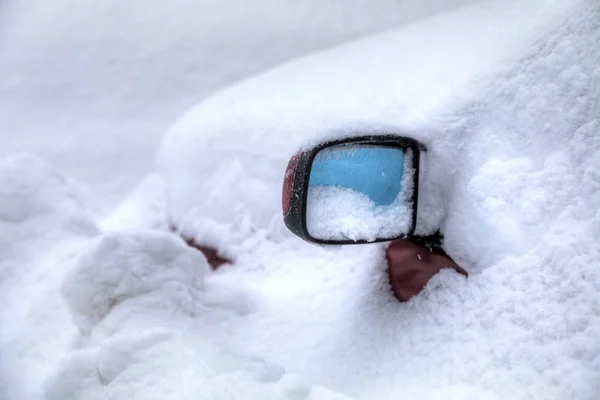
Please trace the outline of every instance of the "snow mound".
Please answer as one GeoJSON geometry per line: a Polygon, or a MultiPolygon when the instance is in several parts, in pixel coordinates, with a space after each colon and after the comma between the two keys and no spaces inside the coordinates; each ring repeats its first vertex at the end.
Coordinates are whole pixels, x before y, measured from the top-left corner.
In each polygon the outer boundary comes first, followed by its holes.
{"type": "Polygon", "coordinates": [[[194,315],[194,295],[196,290],[202,288],[204,277],[208,268],[206,260],[202,254],[186,247],[181,240],[173,235],[148,231],[126,235],[122,233],[105,234],[98,239],[79,260],[72,273],[63,286],[63,294],[81,330],[86,334],[118,304],[148,293],[161,292],[166,293],[155,306],[171,307],[189,315],[194,315]]]}
{"type": "Polygon", "coordinates": [[[58,0],[47,2],[43,9],[26,2],[7,0],[0,4],[0,120],[0,157],[27,149],[41,155],[62,170],[93,188],[101,198],[95,205],[101,214],[111,211],[151,167],[154,155],[165,130],[174,119],[189,107],[220,88],[286,60],[368,33],[382,30],[466,3],[473,0],[423,0],[416,2],[389,0],[263,0],[251,3],[245,0],[159,0],[149,5],[146,0],[106,0],[83,4],[73,0],[58,0]]]}
{"type": "Polygon", "coordinates": [[[61,299],[58,287],[66,272],[76,256],[81,242],[98,234],[98,229],[85,210],[79,187],[41,160],[31,155],[22,154],[0,160],[0,354],[0,375],[0,398],[36,399],[39,395],[42,382],[66,350],[75,332],[68,310],[61,299]]]}
{"type": "Polygon", "coordinates": [[[541,2],[490,1],[292,63],[223,91],[191,110],[168,132],[158,161],[165,180],[168,218],[185,234],[210,244],[214,242],[233,251],[237,264],[226,273],[247,279],[265,295],[265,305],[245,317],[245,325],[231,321],[228,340],[319,383],[359,399],[397,398],[437,399],[452,395],[457,398],[522,399],[597,399],[600,370],[600,318],[598,299],[600,280],[600,143],[597,139],[600,128],[600,7],[596,1],[541,2]],[[398,304],[389,293],[382,245],[349,246],[333,254],[303,243],[281,228],[280,190],[288,158],[300,147],[325,139],[366,132],[397,132],[417,138],[428,147],[427,164],[419,201],[418,234],[442,228],[447,252],[471,274],[467,280],[448,271],[433,278],[425,292],[407,304],[398,304]]]}
{"type": "MultiPolygon", "coordinates": [[[[512,0],[476,4],[289,63],[219,92],[189,111],[167,132],[158,159],[160,173],[165,178],[168,218],[185,234],[195,236],[197,240],[238,254],[248,249],[242,243],[253,235],[262,234],[278,242],[290,236],[282,226],[280,207],[281,185],[289,157],[301,147],[324,139],[370,133],[398,133],[413,136],[431,148],[433,154],[427,167],[433,171],[424,190],[419,223],[419,232],[427,233],[437,228],[444,219],[445,204],[450,201],[453,173],[466,157],[462,144],[469,140],[479,140],[474,136],[461,138],[458,128],[449,134],[447,124],[458,127],[453,118],[440,118],[440,114],[456,109],[472,95],[480,92],[483,78],[493,76],[517,61],[533,43],[570,15],[575,7],[571,1],[561,1],[549,8],[540,0],[521,2],[512,0]]],[[[471,110],[458,110],[459,117],[471,110]]]]}
{"type": "Polygon", "coordinates": [[[0,160],[0,179],[3,184],[0,188],[0,221],[4,224],[21,224],[48,216],[61,217],[71,217],[85,213],[81,192],[74,183],[65,178],[43,161],[30,154],[21,154],[0,160]]]}
{"type": "Polygon", "coordinates": [[[282,367],[247,354],[235,344],[221,338],[227,336],[226,326],[255,311],[259,301],[251,291],[239,282],[226,278],[207,276],[208,265],[201,253],[187,247],[182,240],[171,234],[147,232],[123,232],[106,234],[90,243],[63,284],[63,292],[82,334],[79,346],[67,355],[46,385],[46,398],[50,400],[92,399],[206,399],[225,398],[288,399],[341,399],[345,398],[320,387],[314,387],[296,376],[286,374],[282,367]]]}

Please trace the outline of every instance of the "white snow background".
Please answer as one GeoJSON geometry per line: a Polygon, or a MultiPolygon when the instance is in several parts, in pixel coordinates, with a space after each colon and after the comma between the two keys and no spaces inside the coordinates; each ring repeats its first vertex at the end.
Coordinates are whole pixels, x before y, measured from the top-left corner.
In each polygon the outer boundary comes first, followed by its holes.
{"type": "Polygon", "coordinates": [[[193,108],[168,131],[158,157],[158,175],[152,175],[106,220],[94,222],[80,187],[32,156],[13,156],[0,162],[0,339],[1,396],[7,399],[399,399],[597,399],[599,392],[600,354],[600,196],[600,142],[598,138],[600,107],[600,8],[596,0],[481,2],[293,62],[226,89],[193,108]],[[409,132],[429,146],[427,170],[421,197],[418,229],[425,234],[441,225],[448,253],[472,274],[466,279],[450,271],[437,276],[419,297],[403,305],[394,300],[385,277],[383,245],[351,246],[331,251],[303,243],[284,229],[280,213],[281,182],[288,158],[297,148],[327,136],[350,135],[357,126],[364,130],[409,132]],[[203,257],[165,229],[167,220],[198,241],[216,246],[235,263],[211,273],[203,257]]]}
{"type": "Polygon", "coordinates": [[[100,0],[94,1],[60,0],[44,1],[43,5],[25,0],[1,0],[0,6],[0,156],[7,156],[25,149],[43,157],[62,170],[90,187],[103,201],[94,201],[94,211],[104,215],[110,212],[152,166],[153,157],[167,127],[185,110],[216,90],[250,74],[259,72],[276,63],[368,33],[392,27],[473,0],[432,0],[410,1],[384,0],[258,0],[250,2],[242,0],[100,0]]]}

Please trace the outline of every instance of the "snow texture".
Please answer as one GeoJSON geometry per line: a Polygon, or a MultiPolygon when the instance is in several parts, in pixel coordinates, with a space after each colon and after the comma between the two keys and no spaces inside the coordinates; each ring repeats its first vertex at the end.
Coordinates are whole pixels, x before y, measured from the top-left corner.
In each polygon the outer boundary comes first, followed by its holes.
{"type": "Polygon", "coordinates": [[[286,374],[283,367],[244,353],[235,344],[221,339],[225,334],[218,325],[255,311],[256,295],[239,283],[206,276],[209,269],[205,258],[172,234],[145,231],[104,234],[88,246],[79,259],[63,286],[64,295],[82,334],[82,345],[63,359],[46,386],[46,398],[50,400],[92,399],[215,399],[219,398],[286,399],[322,399],[341,400],[345,397],[311,385],[295,375],[286,374]]]}
{"type": "Polygon", "coordinates": [[[596,1],[509,0],[480,3],[285,65],[222,91],[191,110],[168,132],[159,156],[159,178],[146,181],[100,229],[90,217],[79,186],[31,155],[0,160],[0,338],[1,396],[28,400],[161,399],[356,399],[597,399],[599,392],[600,356],[600,143],[598,139],[600,108],[600,7],[596,1]],[[419,138],[428,148],[417,229],[424,234],[441,226],[447,252],[471,273],[468,279],[449,270],[433,278],[423,292],[406,304],[395,301],[385,274],[384,244],[349,246],[331,251],[302,242],[283,227],[280,207],[282,179],[289,156],[300,147],[358,132],[397,132],[419,138]],[[204,258],[173,234],[147,229],[164,227],[165,221],[201,243],[216,246],[235,262],[213,273],[204,258]],[[163,178],[165,206],[159,202],[163,178]]]}
{"type": "MultiPolygon", "coordinates": [[[[409,134],[425,143],[429,149],[427,169],[431,176],[424,178],[417,231],[427,233],[437,228],[447,216],[446,209],[456,191],[454,185],[462,169],[474,171],[491,156],[512,150],[515,141],[504,140],[505,146],[493,151],[494,142],[483,153],[466,149],[467,144],[481,142],[482,146],[497,138],[489,139],[492,128],[505,137],[505,126],[515,116],[486,123],[481,119],[490,117],[504,108],[516,107],[510,99],[497,98],[504,91],[516,91],[520,83],[500,87],[495,81],[527,79],[519,71],[510,72],[511,65],[527,67],[527,60],[540,50],[526,47],[538,40],[551,41],[543,35],[570,16],[576,7],[572,1],[557,2],[553,7],[545,7],[543,1],[533,0],[522,3],[495,1],[458,10],[291,63],[224,90],[192,109],[171,128],[164,141],[159,157],[159,169],[167,184],[168,218],[184,232],[196,235],[198,240],[240,253],[246,248],[241,243],[261,231],[275,240],[291,237],[281,222],[280,210],[281,184],[289,157],[303,145],[308,146],[324,139],[369,133],[391,133],[409,134]],[[461,168],[469,159],[478,157],[471,169],[461,168]],[[476,121],[485,126],[487,133],[470,127],[476,121]],[[489,94],[476,96],[487,87],[489,94]],[[501,104],[481,104],[498,100],[501,104]],[[478,107],[485,108],[474,115],[478,107]]],[[[536,127],[539,120],[564,120],[563,116],[539,114],[550,112],[539,101],[529,107],[537,114],[529,114],[521,107],[524,133],[536,127]]],[[[554,79],[557,72],[550,69],[547,74],[530,71],[526,76],[529,80],[554,79]]],[[[581,79],[594,79],[589,64],[581,79]]],[[[537,94],[520,88],[521,96],[537,94]]],[[[487,226],[486,221],[473,221],[473,225],[487,226]]],[[[527,138],[525,143],[544,137],[541,133],[534,138],[527,138]]],[[[490,234],[490,246],[499,239],[490,234]]],[[[520,107],[527,100],[517,98],[520,107]]]]}
{"type": "Polygon", "coordinates": [[[228,340],[353,398],[478,399],[594,399],[599,395],[600,351],[600,312],[599,305],[600,143],[598,139],[600,108],[600,9],[596,1],[564,1],[552,3],[532,0],[481,3],[291,63],[220,92],[188,112],[170,131],[163,144],[158,164],[165,179],[168,218],[184,233],[231,254],[237,262],[223,274],[245,277],[266,296],[269,305],[248,315],[243,323],[229,323],[228,340]],[[425,292],[406,305],[395,302],[387,287],[382,246],[349,246],[334,253],[303,243],[282,228],[279,192],[287,160],[299,147],[364,132],[381,133],[397,132],[415,137],[428,145],[427,171],[421,193],[417,232],[428,234],[440,226],[448,253],[471,273],[467,280],[449,270],[434,278],[425,292]]]}
{"type": "Polygon", "coordinates": [[[381,30],[465,3],[471,0],[423,0],[416,2],[389,0],[263,0],[250,2],[243,0],[130,0],[101,0],[82,3],[76,0],[56,0],[44,2],[43,6],[24,0],[1,0],[0,6],[0,156],[26,151],[41,155],[62,170],[94,189],[101,199],[92,203],[99,214],[109,212],[152,167],[153,158],[164,132],[176,117],[214,91],[275,64],[367,33],[381,30]]]}
{"type": "Polygon", "coordinates": [[[30,155],[19,155],[0,160],[0,305],[0,399],[40,399],[43,380],[66,351],[76,332],[69,313],[62,300],[57,287],[64,278],[66,271],[76,257],[81,243],[100,233],[81,203],[81,194],[76,184],[66,179],[44,162],[30,155]]]}
{"type": "Polygon", "coordinates": [[[405,201],[402,192],[392,204],[383,206],[377,205],[365,194],[349,189],[333,186],[310,186],[308,191],[306,216],[307,222],[307,230],[312,237],[327,240],[351,240],[355,241],[362,240],[373,241],[379,238],[388,238],[397,237],[407,232],[411,222],[411,213],[410,204],[405,201]]]}

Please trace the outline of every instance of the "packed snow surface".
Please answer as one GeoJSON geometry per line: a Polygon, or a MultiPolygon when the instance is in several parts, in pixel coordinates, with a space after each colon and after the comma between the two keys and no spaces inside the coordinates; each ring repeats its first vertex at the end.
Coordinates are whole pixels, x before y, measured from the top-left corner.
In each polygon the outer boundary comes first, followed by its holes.
{"type": "Polygon", "coordinates": [[[112,399],[473,399],[597,399],[600,369],[600,143],[598,139],[600,111],[600,6],[593,0],[546,2],[509,0],[480,3],[288,64],[218,93],[189,112],[168,132],[159,156],[158,175],[149,177],[111,217],[98,226],[90,217],[78,185],[33,156],[16,156],[0,161],[0,368],[0,398],[63,400],[112,399]],[[397,303],[388,287],[383,244],[349,246],[332,251],[300,241],[283,227],[279,197],[287,160],[298,149],[325,139],[353,135],[358,131],[412,135],[428,146],[417,228],[423,234],[441,227],[447,252],[470,273],[469,279],[448,270],[432,279],[424,292],[407,303],[397,303]],[[162,227],[171,223],[184,235],[217,247],[234,263],[211,272],[204,257],[162,227]]]}

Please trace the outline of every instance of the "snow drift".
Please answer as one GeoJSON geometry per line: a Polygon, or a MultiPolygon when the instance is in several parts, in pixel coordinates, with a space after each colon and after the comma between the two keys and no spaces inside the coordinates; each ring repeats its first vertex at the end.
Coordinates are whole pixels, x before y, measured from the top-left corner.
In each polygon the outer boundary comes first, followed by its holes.
{"type": "Polygon", "coordinates": [[[21,151],[35,152],[70,175],[91,186],[103,200],[95,203],[101,212],[108,213],[152,166],[153,158],[164,132],[175,118],[188,108],[216,90],[280,62],[368,33],[385,29],[466,3],[471,0],[423,0],[416,2],[389,0],[282,0],[263,0],[251,2],[243,0],[155,0],[150,3],[144,0],[102,0],[83,3],[75,0],[52,0],[41,5],[21,0],[1,0],[0,7],[0,135],[2,157],[21,151]]]}
{"type": "Polygon", "coordinates": [[[190,248],[179,238],[169,233],[146,230],[102,233],[86,212],[78,187],[44,162],[32,156],[22,155],[0,161],[0,252],[2,304],[0,312],[0,345],[2,349],[0,361],[0,398],[5,399],[178,399],[255,398],[276,400],[317,399],[344,400],[344,396],[319,387],[234,343],[222,339],[223,324],[236,323],[258,308],[262,296],[235,278],[207,276],[208,266],[202,254],[190,248]]]}
{"type": "Polygon", "coordinates": [[[82,203],[80,191],[75,183],[68,180],[44,162],[30,155],[17,155],[0,161],[0,305],[0,399],[40,399],[43,380],[68,349],[76,331],[58,290],[58,286],[76,257],[80,247],[85,241],[99,233],[94,222],[88,215],[82,203]]]}
{"type": "MultiPolygon", "coordinates": [[[[463,205],[471,211],[456,224],[445,224],[445,229],[457,228],[462,234],[451,235],[467,246],[478,246],[471,257],[488,257],[484,260],[461,260],[482,266],[507,255],[506,251],[524,252],[544,230],[545,217],[529,218],[520,211],[528,202],[511,201],[500,211],[508,215],[496,224],[497,213],[480,210],[488,189],[476,186],[487,179],[474,179],[483,166],[506,162],[515,165],[504,177],[519,185],[520,198],[553,202],[528,191],[550,193],[553,189],[541,189],[546,179],[530,180],[543,162],[556,159],[575,134],[578,141],[588,142],[596,122],[597,74],[594,63],[597,34],[595,9],[585,19],[578,11],[586,2],[561,1],[552,7],[544,7],[545,2],[534,0],[520,5],[515,2],[491,2],[462,9],[285,65],[223,91],[189,111],[167,134],[159,157],[159,169],[165,180],[168,218],[183,232],[197,236],[198,241],[233,249],[259,232],[277,241],[289,237],[280,218],[280,188],[288,158],[299,148],[320,140],[356,134],[397,132],[417,138],[429,147],[428,173],[422,192],[417,232],[427,234],[458,213],[463,205]],[[461,240],[464,233],[479,240],[461,240]],[[509,236],[518,236],[518,240],[505,239],[509,236]]],[[[496,188],[501,193],[513,192],[507,183],[496,188]]],[[[572,171],[567,167],[558,179],[568,179],[572,171]]],[[[465,250],[454,250],[456,256],[467,259],[465,250]]],[[[580,154],[563,155],[579,161],[580,154]]],[[[594,152],[591,144],[584,155],[594,152]]],[[[556,207],[565,206],[558,198],[556,207]]],[[[572,188],[565,180],[565,190],[572,188]]]]}
{"type": "Polygon", "coordinates": [[[356,398],[556,398],[593,399],[598,393],[600,323],[598,303],[600,256],[598,247],[600,143],[597,139],[600,97],[599,70],[600,9],[594,1],[569,1],[556,3],[503,1],[480,4],[294,62],[220,92],[188,112],[166,136],[159,159],[160,170],[165,179],[168,216],[183,234],[220,248],[238,261],[225,273],[245,277],[271,299],[269,308],[252,314],[247,328],[236,327],[235,341],[315,381],[356,398]],[[406,305],[397,304],[388,292],[381,245],[354,247],[331,253],[299,242],[282,228],[279,192],[286,164],[293,152],[316,141],[369,132],[410,134],[426,144],[429,150],[417,230],[425,234],[441,226],[447,252],[471,273],[468,281],[446,272],[431,282],[426,293],[406,305]]]}
{"type": "Polygon", "coordinates": [[[82,345],[65,358],[48,384],[46,397],[50,400],[89,399],[206,399],[229,398],[278,399],[322,399],[341,400],[345,397],[307,383],[297,376],[286,374],[284,368],[238,349],[235,343],[223,339],[220,323],[227,321],[233,323],[254,310],[254,294],[240,284],[213,277],[207,279],[208,265],[202,254],[186,246],[182,240],[170,234],[147,232],[108,233],[92,243],[82,255],[63,285],[63,292],[83,337],[82,345]]]}
{"type": "MultiPolygon", "coordinates": [[[[600,36],[600,7],[593,1],[546,2],[533,0],[483,3],[291,63],[216,94],[180,120],[166,136],[158,164],[165,184],[166,216],[147,199],[133,196],[108,225],[114,229],[125,223],[153,227],[166,217],[184,234],[219,248],[234,259],[234,264],[211,273],[204,258],[172,234],[145,229],[103,233],[89,217],[75,185],[42,162],[28,156],[0,162],[0,258],[3,307],[0,313],[3,366],[16,376],[4,390],[17,398],[58,400],[119,399],[386,399],[596,399],[600,366],[600,248],[600,142],[596,141],[599,128],[600,72],[597,65],[600,36]],[[386,280],[383,245],[350,246],[334,252],[301,242],[284,229],[280,213],[280,187],[289,154],[320,139],[353,134],[355,130],[412,134],[429,148],[418,226],[421,233],[441,227],[446,236],[445,249],[471,273],[468,279],[448,270],[433,278],[424,292],[408,303],[397,303],[386,280]]],[[[141,193],[150,197],[159,185],[150,180],[141,193]]]]}

